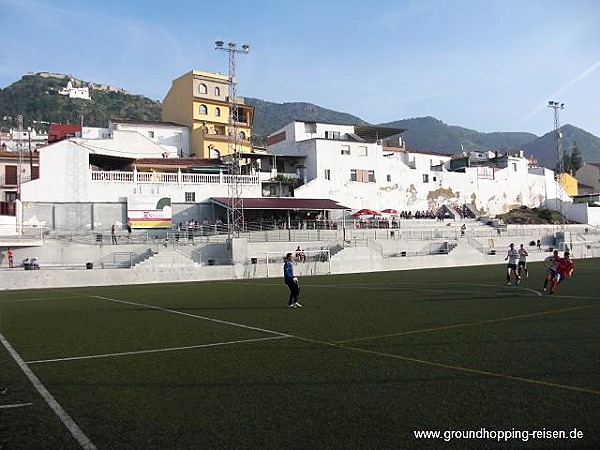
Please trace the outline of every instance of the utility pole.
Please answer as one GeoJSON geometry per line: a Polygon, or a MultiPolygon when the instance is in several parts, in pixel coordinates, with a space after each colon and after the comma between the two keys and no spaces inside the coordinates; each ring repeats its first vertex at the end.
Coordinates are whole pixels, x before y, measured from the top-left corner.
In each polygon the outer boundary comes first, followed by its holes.
{"type": "Polygon", "coordinates": [[[32,156],[31,137],[31,133],[33,130],[31,126],[29,126],[28,129],[28,137],[29,155],[30,175],[30,180],[33,179],[33,160],[32,156]]]}
{"type": "Polygon", "coordinates": [[[18,160],[17,187],[17,199],[20,200],[21,193],[22,175],[22,165],[23,161],[22,150],[22,139],[23,119],[23,115],[17,115],[17,132],[18,160]]]}
{"type": "Polygon", "coordinates": [[[223,41],[215,41],[215,50],[219,50],[228,52],[229,71],[228,75],[229,89],[228,97],[229,103],[228,142],[230,157],[232,158],[231,173],[232,177],[228,185],[229,201],[228,217],[229,221],[228,232],[229,238],[235,237],[239,237],[244,227],[243,201],[242,192],[242,186],[240,178],[240,140],[238,122],[239,120],[236,87],[237,84],[235,54],[248,54],[250,47],[246,43],[239,48],[235,42],[228,43],[226,47],[223,41]]]}

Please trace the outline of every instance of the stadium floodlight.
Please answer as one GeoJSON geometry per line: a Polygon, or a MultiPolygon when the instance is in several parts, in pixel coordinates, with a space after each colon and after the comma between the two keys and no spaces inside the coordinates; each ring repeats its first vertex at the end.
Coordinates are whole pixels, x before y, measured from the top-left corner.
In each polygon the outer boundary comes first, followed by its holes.
{"type": "Polygon", "coordinates": [[[228,137],[229,154],[233,159],[233,163],[231,173],[231,179],[228,185],[229,190],[228,223],[229,237],[239,237],[244,227],[243,202],[241,181],[240,180],[240,163],[241,157],[238,124],[239,118],[236,88],[237,81],[235,75],[236,71],[235,54],[247,54],[251,46],[244,44],[239,49],[235,42],[229,42],[225,47],[223,41],[215,41],[215,49],[228,52],[229,68],[229,90],[228,94],[229,104],[228,137]]]}

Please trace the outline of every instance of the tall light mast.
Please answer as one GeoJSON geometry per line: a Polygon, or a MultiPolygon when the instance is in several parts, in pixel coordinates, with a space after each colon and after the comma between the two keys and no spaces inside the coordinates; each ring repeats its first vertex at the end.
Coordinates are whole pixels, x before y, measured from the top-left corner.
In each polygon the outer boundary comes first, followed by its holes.
{"type": "Polygon", "coordinates": [[[562,133],[560,129],[560,123],[559,110],[564,109],[564,103],[556,101],[548,101],[548,107],[554,109],[554,130],[556,141],[557,169],[557,173],[561,175],[564,171],[564,158],[562,144],[562,133]]]}
{"type": "Polygon", "coordinates": [[[556,189],[557,189],[556,201],[561,203],[556,205],[557,209],[560,214],[560,223],[564,222],[563,199],[562,193],[564,188],[561,183],[562,175],[564,172],[564,158],[562,144],[562,133],[560,129],[560,122],[559,111],[564,109],[564,103],[552,100],[548,102],[548,107],[554,109],[554,130],[556,141],[556,146],[557,164],[555,170],[556,189]]]}
{"type": "Polygon", "coordinates": [[[235,42],[228,43],[226,47],[223,41],[215,41],[215,50],[228,51],[229,71],[228,75],[229,89],[228,97],[229,103],[228,140],[229,153],[232,160],[232,171],[228,187],[229,199],[228,222],[228,230],[229,238],[234,237],[239,237],[244,227],[242,187],[240,176],[240,136],[238,124],[239,120],[239,114],[237,101],[236,84],[237,86],[235,54],[248,54],[250,47],[246,43],[239,48],[235,42]]]}

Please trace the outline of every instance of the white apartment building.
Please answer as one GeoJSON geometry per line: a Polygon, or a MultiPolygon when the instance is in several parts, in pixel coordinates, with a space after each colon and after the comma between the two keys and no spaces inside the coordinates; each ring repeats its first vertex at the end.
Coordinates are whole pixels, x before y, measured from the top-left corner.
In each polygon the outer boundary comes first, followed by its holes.
{"type": "MultiPolygon", "coordinates": [[[[311,198],[330,198],[356,210],[366,208],[375,210],[392,209],[399,211],[435,211],[442,206],[459,207],[468,203],[481,214],[493,216],[519,206],[538,207],[548,198],[554,198],[562,188],[557,185],[552,171],[542,168],[529,168],[527,159],[521,153],[514,155],[497,155],[492,153],[466,157],[411,151],[401,147],[385,147],[382,140],[403,132],[403,130],[361,125],[342,125],[295,121],[268,136],[267,152],[296,162],[296,175],[306,181],[293,192],[296,197],[311,198]],[[466,159],[464,164],[454,164],[460,158],[466,159]]],[[[284,170],[292,173],[293,166],[284,170]]],[[[568,198],[565,193],[561,198],[568,198]]]]}
{"type": "MultiPolygon", "coordinates": [[[[99,139],[75,138],[61,141],[41,149],[39,153],[40,177],[21,185],[22,224],[54,228],[83,229],[106,228],[115,223],[121,225],[125,223],[124,214],[126,210],[128,197],[139,195],[168,197],[173,204],[174,222],[213,216],[209,199],[213,197],[227,197],[232,177],[219,170],[218,161],[195,158],[178,157],[172,152],[167,154],[165,147],[154,142],[150,136],[134,131],[114,127],[109,138],[99,139]]],[[[240,176],[244,196],[260,197],[259,175],[240,176]]]]}

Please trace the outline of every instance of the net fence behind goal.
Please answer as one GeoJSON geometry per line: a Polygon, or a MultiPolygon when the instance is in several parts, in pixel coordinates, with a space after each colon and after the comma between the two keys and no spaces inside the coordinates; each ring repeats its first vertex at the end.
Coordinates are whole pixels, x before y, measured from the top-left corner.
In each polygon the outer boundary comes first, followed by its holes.
{"type": "Polygon", "coordinates": [[[575,241],[571,242],[564,242],[558,247],[561,253],[566,250],[570,250],[571,258],[574,259],[589,258],[593,258],[600,257],[600,241],[575,241]]]}
{"type": "MultiPolygon", "coordinates": [[[[291,252],[294,256],[294,275],[298,277],[312,275],[322,275],[331,273],[331,253],[327,248],[320,250],[305,250],[301,252],[291,252]]],[[[266,252],[267,277],[272,277],[283,276],[283,266],[285,259],[285,255],[280,252],[266,252]]]]}

